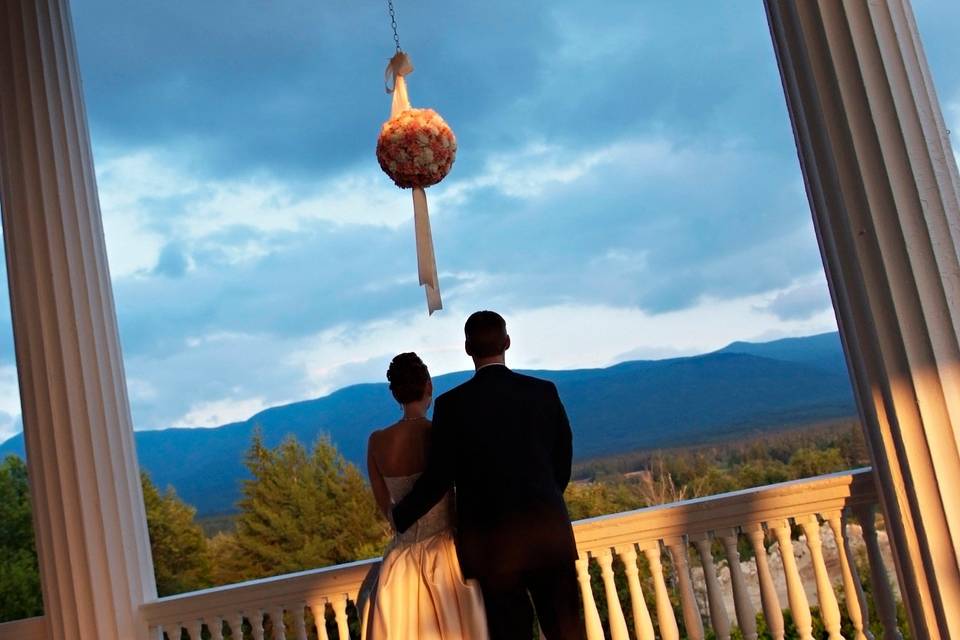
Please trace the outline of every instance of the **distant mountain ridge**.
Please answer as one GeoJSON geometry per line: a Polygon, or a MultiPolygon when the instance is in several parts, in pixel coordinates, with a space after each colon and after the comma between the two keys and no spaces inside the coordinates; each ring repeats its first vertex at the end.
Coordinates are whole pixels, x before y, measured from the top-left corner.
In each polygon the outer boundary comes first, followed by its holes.
{"type": "MultiPolygon", "coordinates": [[[[652,361],[631,361],[600,369],[526,372],[555,382],[565,403],[574,430],[575,457],[581,459],[635,450],[706,442],[856,414],[838,333],[830,333],[763,343],[736,342],[716,352],[695,356],[652,361]]],[[[231,511],[239,495],[240,481],[247,476],[242,460],[254,429],[259,426],[269,447],[290,433],[308,444],[327,432],[347,459],[362,466],[368,433],[393,422],[399,413],[385,382],[349,386],[324,397],[266,409],[249,419],[215,428],[175,428],[135,433],[140,464],[160,486],[173,485],[184,500],[196,506],[201,516],[231,511]]],[[[436,393],[442,393],[471,377],[468,371],[435,377],[436,393]]],[[[22,433],[0,445],[0,456],[12,452],[23,456],[22,433]]]]}

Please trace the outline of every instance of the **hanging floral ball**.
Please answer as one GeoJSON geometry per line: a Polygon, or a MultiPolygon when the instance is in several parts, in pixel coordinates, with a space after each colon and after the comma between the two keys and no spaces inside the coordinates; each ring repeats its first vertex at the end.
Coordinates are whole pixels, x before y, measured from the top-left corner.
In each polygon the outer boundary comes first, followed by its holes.
{"type": "Polygon", "coordinates": [[[378,140],[376,153],[380,165],[384,172],[401,188],[426,188],[439,182],[449,173],[456,156],[456,139],[450,127],[434,110],[410,108],[401,112],[383,124],[378,140]]]}

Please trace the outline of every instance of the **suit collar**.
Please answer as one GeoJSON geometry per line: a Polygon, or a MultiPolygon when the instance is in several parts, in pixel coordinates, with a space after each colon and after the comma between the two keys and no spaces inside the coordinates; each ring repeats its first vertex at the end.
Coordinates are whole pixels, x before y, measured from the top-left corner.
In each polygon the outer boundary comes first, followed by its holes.
{"type": "Polygon", "coordinates": [[[474,378],[496,375],[500,375],[511,370],[504,364],[498,363],[493,363],[491,364],[485,365],[476,370],[474,378]]]}

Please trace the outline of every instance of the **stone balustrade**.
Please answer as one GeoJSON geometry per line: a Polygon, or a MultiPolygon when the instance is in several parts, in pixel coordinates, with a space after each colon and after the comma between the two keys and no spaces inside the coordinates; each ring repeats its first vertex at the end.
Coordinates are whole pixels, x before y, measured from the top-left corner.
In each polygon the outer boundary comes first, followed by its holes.
{"type": "MultiPolygon", "coordinates": [[[[757,638],[756,614],[761,610],[773,638],[784,638],[783,608],[789,608],[801,638],[812,639],[811,605],[816,603],[830,640],[840,640],[841,612],[834,586],[840,586],[846,611],[857,640],[873,639],[868,629],[871,614],[877,616],[885,628],[884,640],[899,640],[894,599],[875,523],[877,500],[870,471],[866,469],[689,500],[575,522],[580,558],[577,563],[588,640],[704,639],[710,627],[719,640],[729,639],[735,624],[748,640],[757,638]],[[854,529],[869,561],[871,586],[877,611],[868,612],[848,532],[854,529]],[[739,549],[752,548],[754,558],[744,563],[739,549]],[[850,516],[859,521],[860,527],[848,526],[850,516]],[[600,579],[603,589],[592,589],[592,582],[600,579]],[[678,596],[680,607],[673,607],[672,595],[678,596]]],[[[369,560],[163,598],[145,605],[142,610],[156,640],[244,638],[258,640],[354,638],[366,625],[366,606],[354,607],[363,579],[378,560],[369,560]],[[328,635],[327,620],[335,620],[337,633],[328,635]]],[[[16,633],[17,625],[38,624],[38,619],[0,626],[0,640],[25,637],[16,633]]]]}

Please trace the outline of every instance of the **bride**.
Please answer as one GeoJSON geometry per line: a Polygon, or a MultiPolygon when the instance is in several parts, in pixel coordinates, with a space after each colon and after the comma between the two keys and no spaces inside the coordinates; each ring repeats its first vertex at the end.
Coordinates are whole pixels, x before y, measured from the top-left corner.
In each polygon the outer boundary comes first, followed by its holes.
{"type": "MultiPolygon", "coordinates": [[[[454,509],[452,495],[448,495],[403,534],[396,535],[386,553],[380,570],[369,620],[369,638],[376,640],[391,639],[455,639],[486,640],[488,635],[484,606],[479,585],[463,578],[455,548],[452,529],[454,509]]],[[[415,353],[402,353],[392,360],[387,375],[393,397],[403,406],[403,416],[397,423],[371,434],[368,444],[368,473],[378,506],[388,519],[393,504],[405,496],[424,469],[430,452],[430,421],[425,417],[432,400],[433,388],[427,367],[415,353]]]]}

